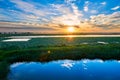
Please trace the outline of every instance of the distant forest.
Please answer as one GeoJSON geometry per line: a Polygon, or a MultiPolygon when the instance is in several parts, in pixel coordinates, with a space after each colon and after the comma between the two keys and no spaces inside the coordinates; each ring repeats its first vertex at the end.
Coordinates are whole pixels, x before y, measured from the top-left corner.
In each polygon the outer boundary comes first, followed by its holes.
{"type": "Polygon", "coordinates": [[[37,33],[25,32],[0,32],[0,37],[9,36],[29,36],[34,35],[32,36],[39,35],[120,35],[120,33],[71,33],[67,34],[63,33],[55,34],[41,33],[37,33]]]}

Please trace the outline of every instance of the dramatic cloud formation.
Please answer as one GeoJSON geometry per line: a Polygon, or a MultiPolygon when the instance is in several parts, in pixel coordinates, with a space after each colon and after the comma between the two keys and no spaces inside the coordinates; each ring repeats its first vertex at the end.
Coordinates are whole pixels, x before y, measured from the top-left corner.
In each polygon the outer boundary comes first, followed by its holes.
{"type": "Polygon", "coordinates": [[[22,32],[30,32],[55,33],[53,32],[57,33],[61,32],[62,33],[67,31],[65,31],[67,27],[75,27],[77,33],[78,32],[120,32],[120,2],[119,0],[115,0],[114,2],[111,0],[94,1],[88,0],[39,0],[41,1],[33,0],[11,0],[3,1],[5,0],[0,0],[0,32],[11,32],[15,31],[22,32]]]}

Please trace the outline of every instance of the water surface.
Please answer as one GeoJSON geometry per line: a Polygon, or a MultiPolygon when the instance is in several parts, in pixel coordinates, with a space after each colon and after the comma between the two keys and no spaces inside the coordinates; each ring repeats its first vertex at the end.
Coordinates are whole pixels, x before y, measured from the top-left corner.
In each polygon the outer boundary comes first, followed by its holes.
{"type": "Polygon", "coordinates": [[[10,72],[8,76],[8,80],[119,80],[120,78],[120,62],[118,61],[105,61],[105,62],[101,60],[82,60],[78,61],[66,60],[61,60],[57,61],[54,61],[46,63],[35,62],[31,62],[27,63],[28,62],[15,63],[10,66],[10,72]]]}
{"type": "Polygon", "coordinates": [[[37,36],[12,36],[8,38],[56,38],[69,37],[120,37],[120,35],[41,35],[37,36]]]}
{"type": "Polygon", "coordinates": [[[31,39],[6,39],[8,40],[3,40],[3,42],[17,42],[15,41],[19,42],[24,41],[29,41],[31,39]]]}

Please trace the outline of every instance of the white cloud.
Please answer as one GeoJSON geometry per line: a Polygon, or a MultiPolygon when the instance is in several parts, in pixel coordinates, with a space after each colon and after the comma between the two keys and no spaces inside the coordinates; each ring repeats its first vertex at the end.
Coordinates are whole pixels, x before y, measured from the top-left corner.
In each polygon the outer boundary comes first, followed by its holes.
{"type": "Polygon", "coordinates": [[[69,4],[70,3],[77,1],[78,0],[65,0],[65,2],[69,4]]]}
{"type": "Polygon", "coordinates": [[[2,14],[0,14],[0,20],[4,20],[2,21],[7,20],[5,21],[12,19],[12,18],[6,15],[2,14]]]}
{"type": "Polygon", "coordinates": [[[11,2],[12,2],[17,5],[15,6],[22,10],[26,12],[30,12],[35,10],[35,6],[34,5],[24,1],[20,0],[11,0],[11,2]]]}
{"type": "Polygon", "coordinates": [[[62,24],[67,25],[72,25],[70,26],[75,25],[79,25],[80,24],[80,20],[76,15],[72,14],[66,14],[68,15],[64,15],[56,17],[53,18],[52,21],[54,23],[62,24]]]}
{"type": "Polygon", "coordinates": [[[106,5],[106,2],[103,2],[99,4],[106,5]]]}
{"type": "Polygon", "coordinates": [[[91,10],[90,12],[93,14],[97,14],[99,12],[96,10],[91,10]]]}
{"type": "Polygon", "coordinates": [[[80,12],[82,11],[79,11],[77,6],[73,3],[71,3],[77,0],[66,0],[67,4],[67,6],[65,2],[65,4],[50,4],[49,6],[45,6],[41,5],[39,6],[42,6],[42,8],[40,7],[38,10],[37,5],[34,4],[36,3],[21,1],[23,0],[11,0],[11,2],[15,3],[17,8],[25,12],[26,13],[21,14],[21,17],[24,17],[25,20],[23,21],[27,20],[31,22],[33,21],[34,22],[48,21],[46,22],[53,20],[51,19],[57,20],[55,19],[59,19],[59,21],[58,20],[53,22],[63,22],[66,23],[70,21],[71,22],[75,24],[77,21],[77,25],[80,21],[79,20],[79,18],[82,16],[84,15],[80,12]],[[30,13],[32,13],[32,15],[28,15],[30,13]],[[60,21],[59,17],[62,18],[60,21]],[[24,14],[27,13],[28,13],[28,14],[24,14]],[[49,18],[46,18],[47,17],[49,18]],[[47,19],[49,20],[46,20],[47,19]],[[64,21],[61,21],[62,20],[64,21]]]}
{"type": "Polygon", "coordinates": [[[85,4],[89,4],[89,1],[85,1],[85,4]]]}
{"type": "Polygon", "coordinates": [[[111,15],[112,18],[120,18],[120,11],[116,11],[118,12],[115,12],[112,14],[111,15]]]}
{"type": "Polygon", "coordinates": [[[70,69],[74,66],[75,63],[67,61],[62,64],[60,65],[63,67],[70,69]]]}
{"type": "Polygon", "coordinates": [[[12,0],[10,1],[16,5],[16,9],[17,8],[25,12],[26,13],[35,14],[33,15],[41,17],[49,15],[53,15],[56,13],[54,13],[52,8],[50,7],[52,6],[47,6],[40,4],[32,2],[28,2],[21,0],[12,0]]]}
{"type": "Polygon", "coordinates": [[[96,27],[100,27],[106,29],[111,29],[115,28],[119,30],[120,30],[120,12],[118,11],[119,12],[115,12],[111,14],[107,15],[104,14],[100,14],[96,16],[91,16],[90,22],[94,25],[96,25],[96,27]]]}
{"type": "Polygon", "coordinates": [[[77,17],[82,17],[83,15],[78,9],[78,7],[74,4],[71,5],[74,13],[77,17]]]}
{"type": "Polygon", "coordinates": [[[88,6],[90,2],[89,1],[85,1],[84,7],[84,11],[87,12],[88,10],[88,6]]]}
{"type": "Polygon", "coordinates": [[[32,15],[28,15],[26,16],[30,19],[38,19],[40,17],[32,15]]]}
{"type": "Polygon", "coordinates": [[[18,62],[13,64],[9,67],[14,68],[19,67],[19,66],[24,64],[24,62],[22,63],[18,62]]]}
{"type": "Polygon", "coordinates": [[[116,6],[116,7],[111,8],[111,10],[116,10],[120,8],[120,6],[116,6]]]}
{"type": "Polygon", "coordinates": [[[60,15],[65,14],[63,15],[67,14],[72,13],[69,7],[70,6],[68,6],[64,4],[51,4],[52,8],[52,10],[56,11],[57,13],[58,14],[62,14],[60,15]]]}
{"type": "Polygon", "coordinates": [[[88,11],[88,7],[86,5],[84,8],[85,13],[86,12],[88,11]]]}
{"type": "Polygon", "coordinates": [[[52,23],[53,23],[57,24],[55,23],[59,24],[70,25],[76,25],[80,24],[80,19],[83,15],[81,11],[79,11],[77,6],[73,3],[69,3],[69,6],[65,4],[55,4],[57,5],[53,4],[52,5],[56,11],[57,12],[61,14],[62,15],[57,16],[52,18],[52,23]]]}

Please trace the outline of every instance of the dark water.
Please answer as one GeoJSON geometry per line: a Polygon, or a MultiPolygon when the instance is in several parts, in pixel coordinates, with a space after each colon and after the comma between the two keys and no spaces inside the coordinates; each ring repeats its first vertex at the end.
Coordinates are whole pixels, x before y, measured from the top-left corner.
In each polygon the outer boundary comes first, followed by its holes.
{"type": "Polygon", "coordinates": [[[12,64],[10,67],[10,71],[11,70],[8,76],[8,80],[120,80],[120,61],[105,61],[105,62],[101,60],[82,60],[78,61],[66,60],[61,60],[59,61],[55,61],[47,63],[33,62],[26,63],[26,62],[12,64]]]}

